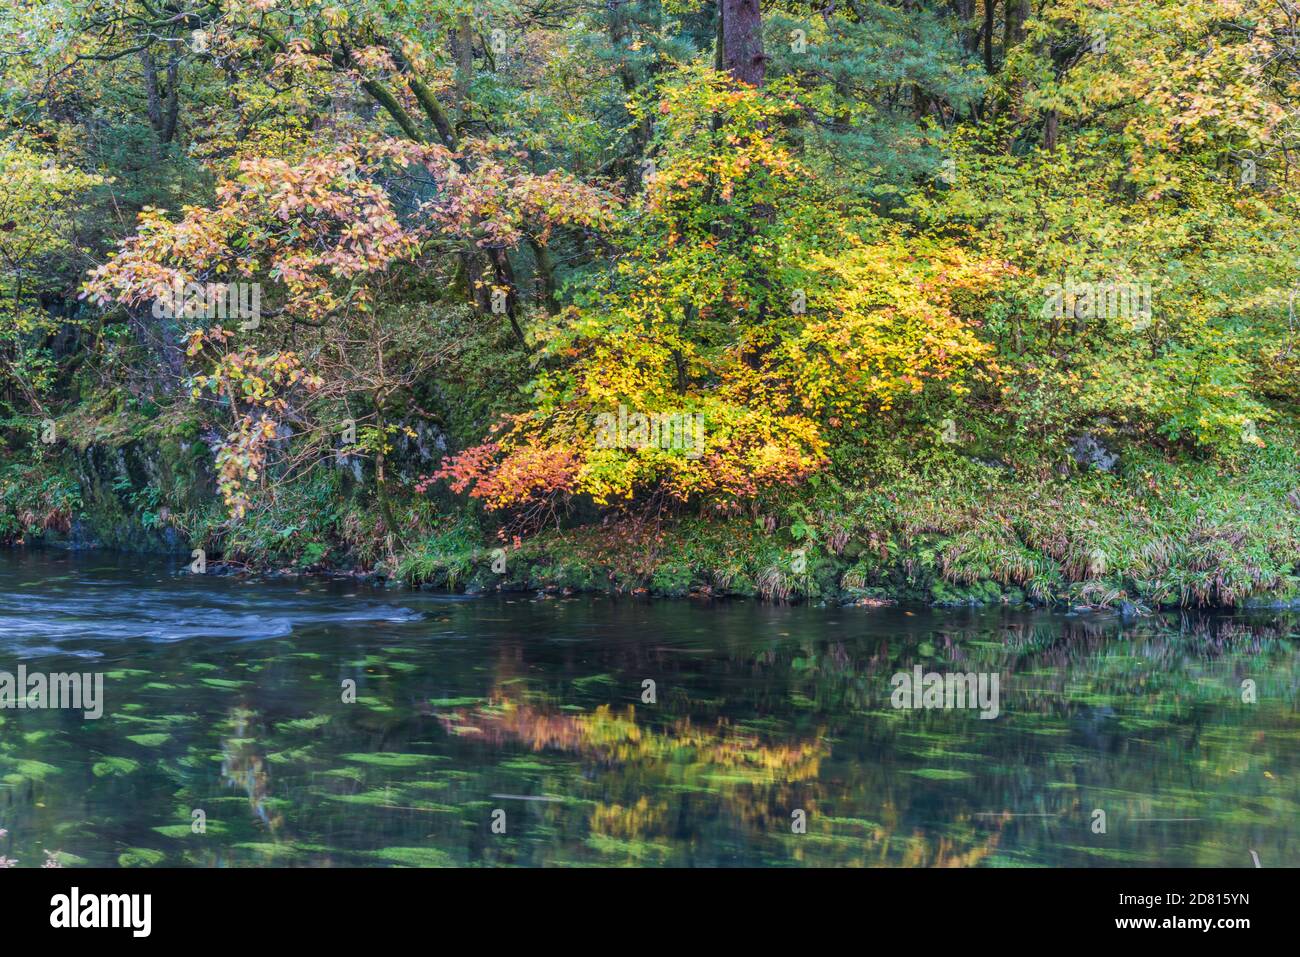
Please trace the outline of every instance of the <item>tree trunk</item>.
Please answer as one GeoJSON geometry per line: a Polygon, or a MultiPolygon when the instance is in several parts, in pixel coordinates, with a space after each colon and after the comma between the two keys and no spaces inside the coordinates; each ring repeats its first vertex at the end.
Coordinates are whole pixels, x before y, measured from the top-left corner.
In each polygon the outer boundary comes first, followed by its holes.
{"type": "Polygon", "coordinates": [[[975,16],[975,0],[950,0],[950,6],[954,14],[960,22],[961,28],[959,39],[963,50],[969,54],[974,54],[978,52],[979,44],[979,30],[971,27],[975,16]]]}
{"type": "Polygon", "coordinates": [[[719,0],[721,51],[722,65],[736,80],[760,88],[764,82],[767,57],[763,51],[761,13],[758,0],[719,0]]]}
{"type": "Polygon", "coordinates": [[[158,138],[160,145],[168,145],[175,136],[179,112],[179,54],[174,44],[169,49],[166,71],[166,88],[165,95],[160,85],[158,65],[150,49],[146,47],[139,51],[138,56],[141,65],[146,95],[146,110],[150,124],[158,138]]]}
{"type": "Polygon", "coordinates": [[[459,126],[468,120],[470,108],[470,87],[474,77],[473,24],[471,17],[467,15],[461,15],[458,19],[452,45],[456,65],[454,79],[455,108],[459,131],[459,126]]]}
{"type": "Polygon", "coordinates": [[[1031,13],[1030,0],[1008,0],[1005,15],[1004,51],[1009,54],[1010,50],[1025,39],[1026,33],[1024,25],[1031,13]]]}
{"type": "Polygon", "coordinates": [[[498,247],[494,247],[489,250],[489,256],[493,267],[495,286],[506,289],[505,312],[518,344],[527,350],[528,344],[517,314],[517,299],[514,273],[506,250],[498,247]]]}
{"type": "Polygon", "coordinates": [[[986,72],[990,74],[994,73],[993,38],[996,4],[996,0],[984,0],[983,53],[986,72]]]}
{"type": "Polygon", "coordinates": [[[375,458],[376,480],[376,500],[389,537],[389,553],[396,551],[393,547],[394,543],[400,548],[404,545],[399,525],[393,512],[387,485],[385,448],[387,441],[386,425],[382,406],[377,406],[376,410],[377,426],[379,430],[379,438],[375,458]]]}
{"type": "Polygon", "coordinates": [[[547,246],[531,236],[526,240],[534,254],[538,275],[541,287],[540,291],[543,306],[550,315],[558,314],[560,308],[557,296],[557,285],[555,273],[555,264],[547,246]]]}
{"type": "Polygon", "coordinates": [[[162,128],[158,133],[162,144],[169,144],[175,136],[179,113],[179,56],[174,47],[169,56],[166,74],[168,87],[167,97],[162,128]]]}

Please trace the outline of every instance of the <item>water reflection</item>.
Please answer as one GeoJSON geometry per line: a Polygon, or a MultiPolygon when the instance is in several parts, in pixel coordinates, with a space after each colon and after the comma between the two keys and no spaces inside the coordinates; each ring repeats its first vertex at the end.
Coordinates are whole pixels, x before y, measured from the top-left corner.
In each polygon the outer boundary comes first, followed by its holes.
{"type": "Polygon", "coordinates": [[[42,668],[92,652],[106,674],[107,714],[99,723],[61,712],[0,711],[0,851],[28,867],[56,847],[74,864],[329,865],[559,864],[893,866],[1137,865],[1250,866],[1253,848],[1268,867],[1297,862],[1297,657],[1293,617],[1173,616],[1127,623],[1118,618],[916,609],[810,609],[756,605],[512,598],[454,602],[426,594],[359,592],[340,585],[175,579],[167,568],[133,569],[115,559],[0,556],[0,670],[43,634],[42,668]],[[897,710],[890,705],[890,677],[914,668],[999,674],[1000,716],[982,721],[974,711],[897,710]],[[52,606],[64,611],[57,640],[43,628],[52,606]],[[206,815],[206,833],[190,828],[195,808],[206,815]],[[356,682],[356,703],[344,702],[344,682],[356,682]],[[266,621],[288,622],[288,632],[269,634],[266,621]],[[1106,833],[1093,829],[1097,810],[1105,811],[1106,833]],[[495,811],[504,812],[504,834],[492,830],[495,811]],[[262,640],[248,643],[236,615],[262,640]]]}

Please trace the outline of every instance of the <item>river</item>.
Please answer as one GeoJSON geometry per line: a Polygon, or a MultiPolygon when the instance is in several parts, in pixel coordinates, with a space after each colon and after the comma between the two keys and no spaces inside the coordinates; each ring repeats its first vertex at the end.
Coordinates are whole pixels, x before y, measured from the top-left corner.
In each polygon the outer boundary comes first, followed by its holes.
{"type": "Polygon", "coordinates": [[[103,716],[95,720],[74,709],[0,709],[0,860],[34,867],[51,856],[66,866],[704,865],[845,866],[1250,866],[1300,863],[1297,621],[1290,615],[1160,615],[1127,622],[1108,612],[1076,615],[997,609],[783,607],[758,603],[519,595],[471,598],[319,580],[256,581],[186,574],[184,559],[50,552],[0,552],[0,672],[103,674],[103,716]],[[895,675],[911,675],[922,673],[997,676],[997,717],[966,707],[896,707],[895,675]]]}

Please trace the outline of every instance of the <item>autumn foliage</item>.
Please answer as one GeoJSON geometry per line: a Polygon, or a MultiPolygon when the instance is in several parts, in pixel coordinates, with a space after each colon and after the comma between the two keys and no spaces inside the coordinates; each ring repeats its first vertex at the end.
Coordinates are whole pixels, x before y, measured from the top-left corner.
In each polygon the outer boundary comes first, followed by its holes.
{"type": "Polygon", "coordinates": [[[684,71],[656,102],[641,105],[658,123],[652,173],[631,211],[616,266],[578,294],[578,303],[551,322],[542,337],[548,366],[537,378],[535,408],[501,423],[494,441],[453,457],[439,474],[495,509],[543,497],[581,493],[608,505],[654,490],[727,511],[777,488],[795,485],[825,466],[836,431],[887,413],[898,401],[933,387],[960,393],[968,376],[991,369],[992,350],[979,339],[975,306],[996,284],[1005,267],[972,259],[959,248],[868,220],[847,225],[781,136],[782,121],[796,104],[775,91],[763,94],[706,71],[684,71]],[[646,414],[701,416],[704,448],[602,444],[596,420],[622,407],[646,414]]]}
{"type": "Polygon", "coordinates": [[[233,526],[280,523],[280,504],[309,486],[318,503],[354,493],[366,520],[327,512],[333,535],[351,540],[365,524],[370,557],[394,554],[448,517],[522,529],[553,517],[741,513],[794,528],[814,498],[870,499],[916,479],[1064,481],[1090,469],[1078,446],[1236,470],[1267,459],[1295,416],[1294,378],[1300,371],[1295,174],[1300,96],[1295,10],[1269,0],[1155,0],[846,4],[810,12],[795,5],[749,4],[729,28],[712,3],[590,5],[561,18],[536,5],[224,0],[173,18],[138,0],[88,3],[16,3],[0,20],[5,131],[0,136],[0,400],[5,448],[41,460],[59,446],[37,438],[55,420],[83,444],[183,428],[212,448],[200,486],[216,485],[233,526]],[[239,289],[257,286],[259,315],[235,317],[159,309],[177,289],[239,289]],[[1061,309],[1064,288],[1127,289],[1111,301],[1061,309]]]}

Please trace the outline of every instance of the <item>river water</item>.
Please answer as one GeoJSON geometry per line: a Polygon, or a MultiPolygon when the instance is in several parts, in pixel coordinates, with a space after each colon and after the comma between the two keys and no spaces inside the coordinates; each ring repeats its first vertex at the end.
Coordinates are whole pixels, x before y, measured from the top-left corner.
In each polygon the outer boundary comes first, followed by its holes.
{"type": "Polygon", "coordinates": [[[383,866],[388,865],[1187,866],[1293,866],[1300,862],[1299,623],[1290,615],[1168,615],[1127,622],[1105,612],[1074,616],[995,609],[781,607],[750,602],[649,601],[627,598],[461,597],[310,580],[261,582],[184,574],[184,560],[54,552],[0,552],[0,672],[103,674],[103,717],[93,721],[77,710],[0,709],[0,859],[34,867],[53,855],[65,865],[383,866]],[[976,708],[895,707],[893,677],[925,673],[997,676],[998,717],[985,719],[976,708]]]}

